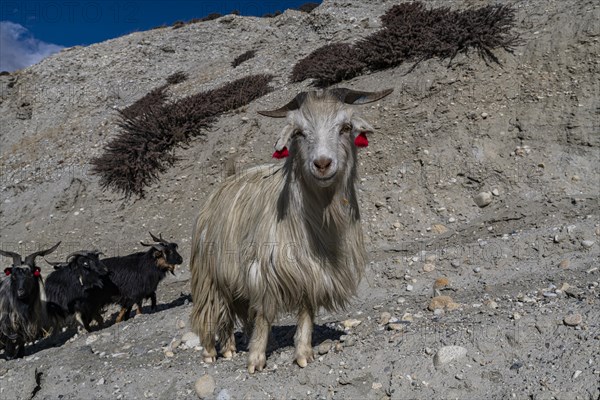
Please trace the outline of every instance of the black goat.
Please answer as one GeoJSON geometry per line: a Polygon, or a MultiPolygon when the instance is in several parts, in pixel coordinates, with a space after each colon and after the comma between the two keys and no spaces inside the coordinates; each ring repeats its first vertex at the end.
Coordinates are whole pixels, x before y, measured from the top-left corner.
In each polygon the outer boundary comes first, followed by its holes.
{"type": "Polygon", "coordinates": [[[53,252],[60,244],[60,242],[51,248],[46,250],[35,252],[25,257],[24,262],[20,254],[0,250],[0,255],[13,258],[12,266],[4,269],[5,276],[0,283],[0,349],[4,348],[7,359],[23,357],[25,343],[36,340],[40,335],[46,319],[45,304],[45,293],[40,270],[35,263],[35,257],[44,256],[53,252]]]}
{"type": "Polygon", "coordinates": [[[151,247],[148,251],[136,253],[121,257],[106,258],[101,261],[108,267],[110,281],[118,288],[119,294],[118,302],[122,307],[117,317],[116,322],[127,320],[134,304],[137,306],[136,314],[141,314],[144,299],[150,298],[152,303],[152,309],[156,309],[156,290],[160,281],[164,279],[168,271],[174,274],[175,266],[184,262],[181,256],[177,251],[178,244],[165,241],[162,236],[156,237],[151,233],[150,234],[155,243],[151,244],[141,243],[142,245],[151,247]]]}
{"type": "Polygon", "coordinates": [[[55,271],[48,275],[45,284],[47,300],[47,310],[52,328],[59,328],[68,316],[74,315],[78,323],[89,332],[91,329],[90,324],[94,319],[100,327],[104,324],[101,314],[103,303],[98,297],[96,291],[104,289],[105,284],[110,285],[110,281],[107,278],[108,270],[99,259],[99,251],[80,251],[71,254],[67,257],[66,262],[47,262],[54,266],[55,271]]]}

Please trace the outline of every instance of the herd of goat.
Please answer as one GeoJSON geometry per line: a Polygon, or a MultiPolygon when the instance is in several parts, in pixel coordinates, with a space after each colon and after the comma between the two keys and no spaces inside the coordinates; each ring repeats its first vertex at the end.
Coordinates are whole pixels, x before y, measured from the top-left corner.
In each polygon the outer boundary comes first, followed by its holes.
{"type": "MultiPolygon", "coordinates": [[[[294,339],[296,363],[302,368],[313,360],[311,341],[315,314],[321,307],[331,311],[345,307],[355,293],[364,270],[366,256],[355,184],[357,180],[357,149],[368,145],[367,134],[374,132],[372,126],[358,115],[353,106],[374,102],[390,94],[392,89],[376,92],[364,92],[341,88],[320,91],[302,92],[280,109],[258,112],[266,117],[287,118],[275,144],[274,158],[285,158],[284,162],[275,166],[253,168],[241,174],[228,177],[205,202],[193,227],[190,264],[192,301],[191,326],[201,339],[204,362],[214,362],[217,357],[217,339],[222,357],[231,358],[237,349],[233,330],[240,321],[250,337],[247,367],[250,373],[262,370],[266,364],[266,346],[272,324],[280,312],[298,312],[298,325],[294,339]],[[237,257],[230,257],[233,248],[241,249],[237,257]]],[[[31,254],[23,260],[19,254],[1,251],[2,255],[13,258],[13,266],[5,270],[6,277],[0,283],[0,345],[9,357],[22,356],[24,344],[36,339],[45,326],[61,326],[71,315],[88,331],[93,320],[102,325],[102,310],[107,304],[115,303],[121,306],[116,322],[127,319],[134,304],[140,313],[143,300],[150,298],[155,307],[157,284],[183,260],[177,252],[177,245],[152,236],[154,242],[148,251],[121,257],[99,259],[99,252],[77,252],[68,256],[65,262],[53,264],[56,270],[50,274],[43,286],[35,258],[52,253],[58,246],[31,254]]]]}
{"type": "Polygon", "coordinates": [[[73,318],[87,331],[91,330],[90,322],[95,321],[100,328],[104,322],[102,316],[103,309],[110,304],[118,304],[122,307],[117,317],[116,322],[128,319],[133,306],[137,306],[136,313],[141,314],[143,299],[151,298],[152,310],[156,308],[156,292],[158,284],[169,272],[173,273],[175,266],[184,261],[177,251],[177,244],[165,241],[160,234],[158,238],[151,234],[154,244],[141,243],[149,247],[148,251],[135,253],[122,257],[113,257],[101,259],[99,251],[80,251],[69,254],[64,262],[47,262],[55,268],[42,282],[41,269],[36,264],[36,257],[49,255],[57,249],[61,242],[48,249],[32,253],[24,258],[18,253],[0,250],[1,255],[12,258],[12,266],[4,269],[5,278],[0,285],[0,349],[4,348],[7,359],[24,356],[24,344],[39,339],[44,332],[57,332],[73,318]]]}

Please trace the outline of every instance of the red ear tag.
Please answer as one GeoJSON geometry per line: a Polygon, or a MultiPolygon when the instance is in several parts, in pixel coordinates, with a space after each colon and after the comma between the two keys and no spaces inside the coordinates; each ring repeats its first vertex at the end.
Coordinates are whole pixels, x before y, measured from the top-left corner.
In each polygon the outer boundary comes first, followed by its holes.
{"type": "Polygon", "coordinates": [[[278,159],[282,159],[289,156],[289,152],[286,146],[282,150],[276,151],[273,153],[272,157],[278,159]]]}
{"type": "Polygon", "coordinates": [[[362,132],[356,137],[354,142],[357,147],[367,147],[368,145],[368,140],[366,136],[365,132],[362,132]]]}
{"type": "Polygon", "coordinates": [[[12,268],[6,268],[5,267],[4,272],[6,276],[10,276],[12,271],[12,268]]]}
{"type": "Polygon", "coordinates": [[[40,274],[40,269],[38,268],[37,267],[34,271],[33,275],[36,277],[40,277],[41,273],[40,274]]]}

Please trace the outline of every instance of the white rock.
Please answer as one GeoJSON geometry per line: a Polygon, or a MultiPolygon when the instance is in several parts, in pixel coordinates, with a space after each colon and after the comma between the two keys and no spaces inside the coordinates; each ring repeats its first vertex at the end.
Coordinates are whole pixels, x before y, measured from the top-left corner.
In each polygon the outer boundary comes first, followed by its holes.
{"type": "Polygon", "coordinates": [[[482,208],[487,206],[488,205],[492,202],[492,193],[490,192],[481,192],[474,197],[474,201],[478,207],[482,208]]]}
{"type": "Polygon", "coordinates": [[[355,319],[347,319],[342,322],[342,325],[346,328],[353,328],[361,324],[362,322],[361,320],[355,319]]]}
{"type": "Polygon", "coordinates": [[[593,246],[595,242],[590,240],[583,240],[581,243],[584,248],[591,248],[593,246]]]}
{"type": "Polygon", "coordinates": [[[199,378],[195,383],[195,389],[196,393],[200,399],[206,398],[212,395],[216,387],[215,379],[209,374],[205,374],[199,378]]]}
{"type": "Polygon", "coordinates": [[[463,347],[459,346],[446,346],[441,348],[440,348],[434,357],[433,361],[435,366],[437,366],[448,363],[455,360],[462,358],[467,355],[467,349],[463,347]]]}
{"type": "Polygon", "coordinates": [[[93,334],[86,338],[86,345],[89,345],[93,343],[98,340],[98,336],[93,334]]]}
{"type": "Polygon", "coordinates": [[[231,399],[231,395],[229,393],[227,389],[222,389],[218,394],[216,397],[216,400],[229,400],[231,399]]]}
{"type": "Polygon", "coordinates": [[[188,332],[183,335],[181,340],[185,343],[187,347],[192,348],[200,345],[200,340],[198,336],[194,333],[192,332],[188,332]]]}

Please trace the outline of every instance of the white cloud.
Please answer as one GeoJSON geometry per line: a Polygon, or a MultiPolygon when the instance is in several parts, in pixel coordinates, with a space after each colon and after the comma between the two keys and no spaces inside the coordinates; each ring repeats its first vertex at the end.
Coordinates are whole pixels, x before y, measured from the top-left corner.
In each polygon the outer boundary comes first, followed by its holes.
{"type": "Polygon", "coordinates": [[[32,65],[40,61],[44,58],[61,50],[63,46],[47,43],[37,39],[22,25],[8,21],[0,21],[0,71],[12,71],[32,65]]]}

